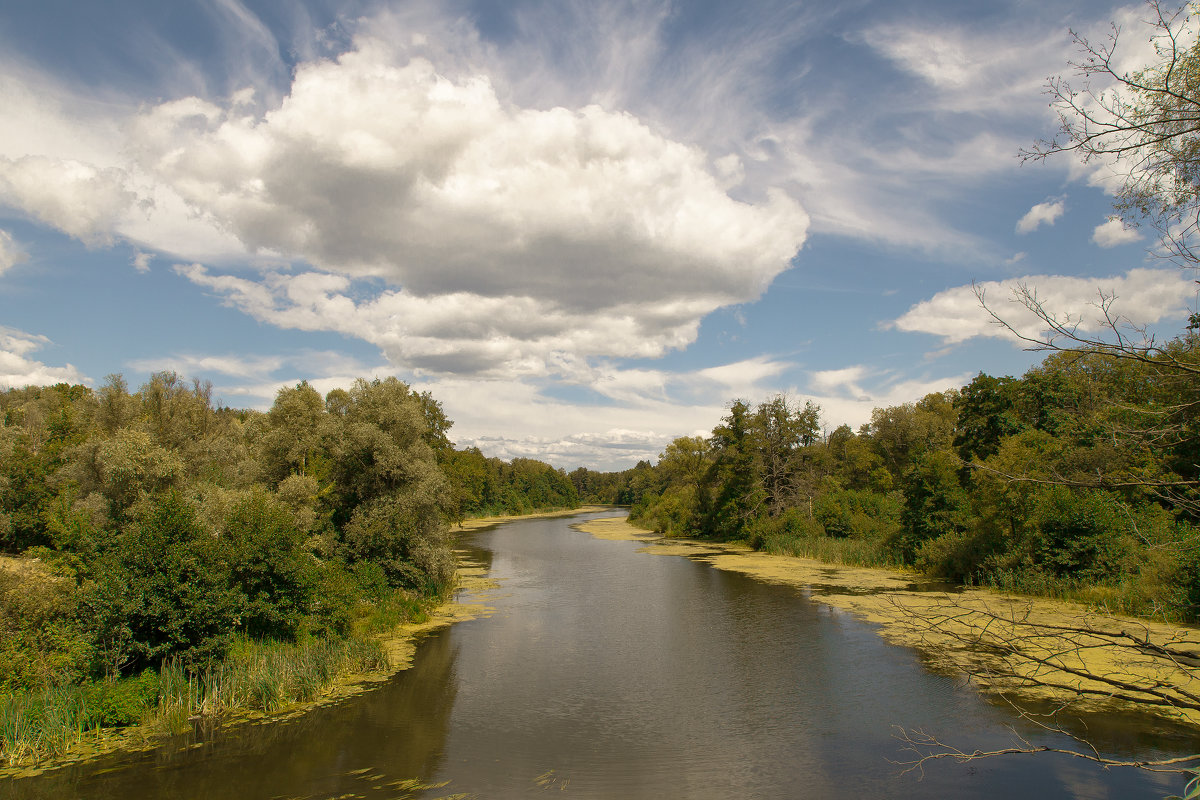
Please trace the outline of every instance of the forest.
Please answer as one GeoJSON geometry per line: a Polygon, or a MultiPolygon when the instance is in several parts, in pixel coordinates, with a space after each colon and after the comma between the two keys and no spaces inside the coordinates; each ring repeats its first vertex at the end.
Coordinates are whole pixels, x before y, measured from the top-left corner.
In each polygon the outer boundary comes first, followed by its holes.
{"type": "Polygon", "coordinates": [[[375,635],[421,615],[454,587],[450,527],[464,518],[579,506],[576,490],[563,471],[529,458],[505,462],[471,449],[455,450],[446,435],[451,425],[437,401],[393,378],[359,382],[323,396],[306,383],[281,390],[267,413],[214,406],[211,385],[161,372],[133,393],[118,375],[96,390],[78,385],[31,387],[0,392],[0,554],[0,625],[0,756],[10,764],[65,749],[72,731],[144,722],[178,690],[198,696],[183,699],[176,715],[185,719],[211,706],[272,708],[315,696],[341,673],[378,667],[384,658],[375,635]]]}
{"type": "Polygon", "coordinates": [[[1191,329],[1161,347],[1135,351],[1081,346],[1053,353],[1019,378],[978,375],[966,386],[874,412],[860,429],[824,427],[820,408],[778,394],[757,404],[734,399],[710,436],[678,437],[658,458],[622,472],[566,471],[532,459],[505,461],[451,445],[449,421],[437,400],[394,379],[365,381],[322,395],[306,383],[283,389],[266,413],[214,405],[211,385],[160,372],[133,393],[117,375],[97,389],[62,384],[0,393],[0,660],[0,737],[10,764],[68,749],[70,732],[157,721],[168,729],[197,714],[243,707],[270,710],[315,697],[340,674],[383,664],[378,634],[422,615],[454,586],[453,525],[468,518],[577,507],[584,502],[628,505],[635,523],[670,536],[744,541],[757,549],[856,565],[901,567],[947,581],[1081,601],[1111,611],[1184,622],[1200,618],[1200,505],[1196,445],[1200,337],[1191,329]]]}
{"type": "Polygon", "coordinates": [[[845,425],[824,433],[816,405],[799,406],[780,394],[755,405],[736,399],[710,437],[679,437],[668,446],[654,467],[645,462],[626,474],[623,489],[636,523],[668,535],[745,540],[764,551],[809,556],[852,564],[905,567],[948,581],[1083,601],[1105,609],[1174,621],[1195,621],[1200,615],[1200,497],[1197,493],[1197,417],[1200,340],[1193,329],[1159,349],[1077,347],[1053,353],[1019,378],[978,375],[961,389],[927,395],[915,402],[874,410],[870,420],[856,431],[845,425]]]}

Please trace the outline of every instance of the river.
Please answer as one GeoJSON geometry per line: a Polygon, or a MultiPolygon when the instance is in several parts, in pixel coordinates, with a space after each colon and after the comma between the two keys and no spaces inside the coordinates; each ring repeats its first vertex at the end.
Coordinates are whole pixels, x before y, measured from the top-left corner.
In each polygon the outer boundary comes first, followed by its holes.
{"type": "MultiPolygon", "coordinates": [[[[1158,798],[1181,789],[1182,778],[1151,776],[1136,770],[1103,770],[1079,759],[1049,755],[997,758],[963,765],[944,760],[926,766],[923,777],[892,763],[905,758],[893,726],[935,733],[965,749],[1012,745],[1010,726],[1040,744],[1069,744],[1065,737],[1037,731],[1005,706],[989,703],[951,677],[928,670],[914,650],[886,644],[870,625],[788,587],[764,583],[681,557],[647,554],[639,542],[599,540],[569,527],[578,517],[521,521],[463,535],[461,548],[501,585],[483,598],[495,611],[431,635],[420,644],[413,667],[367,693],[288,721],[187,737],[148,753],[118,756],[0,785],[2,798],[188,799],[472,797],[658,798],[1158,798]]],[[[1100,746],[1115,755],[1172,755],[1197,750],[1196,738],[1145,717],[1086,719],[1100,746]]]]}

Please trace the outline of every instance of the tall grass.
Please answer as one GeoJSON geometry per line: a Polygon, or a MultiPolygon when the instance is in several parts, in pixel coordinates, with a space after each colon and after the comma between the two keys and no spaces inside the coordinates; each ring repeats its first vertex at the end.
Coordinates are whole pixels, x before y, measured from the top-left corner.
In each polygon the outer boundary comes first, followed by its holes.
{"type": "Polygon", "coordinates": [[[388,658],[382,645],[376,638],[357,636],[344,640],[313,639],[298,643],[261,642],[240,638],[223,662],[207,670],[191,671],[174,662],[164,664],[159,673],[158,703],[142,722],[150,732],[179,733],[190,730],[195,718],[220,718],[239,711],[254,710],[273,713],[297,704],[310,702],[326,692],[341,675],[380,671],[388,668],[388,658]]]}
{"type": "Polygon", "coordinates": [[[901,559],[892,551],[875,540],[849,537],[839,538],[820,535],[810,536],[802,535],[798,536],[783,532],[765,534],[754,542],[761,551],[774,554],[798,556],[848,566],[899,568],[904,567],[901,559]]]}
{"type": "Polygon", "coordinates": [[[46,758],[60,757],[89,732],[98,728],[98,721],[88,712],[81,687],[71,686],[48,689],[39,692],[25,692],[0,696],[0,754],[7,765],[31,763],[46,758]]]}
{"type": "Polygon", "coordinates": [[[319,698],[343,675],[375,672],[388,669],[388,658],[382,643],[376,637],[359,635],[342,640],[312,639],[296,643],[264,642],[240,638],[224,661],[203,670],[189,670],[175,662],[164,663],[157,673],[149,672],[137,678],[0,694],[0,766],[21,766],[59,758],[105,728],[140,725],[147,735],[182,733],[190,730],[196,718],[220,719],[248,709],[272,713],[319,698]]]}

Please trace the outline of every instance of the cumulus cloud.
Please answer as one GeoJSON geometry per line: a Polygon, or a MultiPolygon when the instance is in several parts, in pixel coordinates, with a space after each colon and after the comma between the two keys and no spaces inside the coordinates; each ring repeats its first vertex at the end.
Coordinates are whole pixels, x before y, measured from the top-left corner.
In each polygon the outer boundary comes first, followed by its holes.
{"type": "Polygon", "coordinates": [[[194,206],[210,213],[251,248],[289,254],[327,270],[382,277],[420,296],[469,291],[490,297],[529,297],[583,309],[652,297],[693,297],[713,306],[757,296],[803,244],[808,219],[798,205],[777,191],[758,207],[734,201],[721,188],[701,150],[666,139],[629,115],[597,108],[535,110],[503,107],[486,76],[449,80],[420,58],[395,66],[383,45],[366,41],[337,60],[301,65],[286,101],[259,119],[192,98],[157,106],[138,120],[135,137],[153,171],[194,206]]]}
{"type": "Polygon", "coordinates": [[[1119,218],[1111,218],[1095,228],[1091,240],[1102,248],[1109,248],[1138,241],[1142,238],[1136,229],[1127,227],[1119,218]]]}
{"type": "Polygon", "coordinates": [[[261,320],[283,328],[334,331],[376,344],[392,364],[413,370],[417,374],[456,374],[483,377],[588,373],[587,359],[603,357],[645,358],[659,356],[671,348],[682,348],[695,339],[700,318],[714,308],[705,300],[652,295],[644,299],[600,305],[593,310],[578,310],[548,298],[512,296],[491,297],[468,291],[422,297],[402,289],[375,291],[345,276],[311,272],[296,274],[272,273],[261,279],[215,274],[201,265],[177,266],[178,273],[224,297],[229,304],[261,320]]]}
{"type": "Polygon", "coordinates": [[[1034,205],[1018,222],[1016,226],[1017,233],[1024,234],[1032,232],[1042,225],[1052,226],[1065,211],[1065,201],[1061,199],[1053,199],[1034,205]]]}
{"type": "Polygon", "coordinates": [[[24,261],[27,256],[20,248],[11,235],[6,231],[0,229],[0,275],[12,267],[24,261]]]}
{"type": "MultiPolygon", "coordinates": [[[[286,328],[334,329],[378,343],[395,366],[434,373],[529,374],[554,361],[656,355],[693,342],[701,318],[719,307],[755,300],[794,257],[806,238],[809,217],[785,192],[758,184],[753,203],[726,193],[744,174],[738,154],[711,155],[699,146],[676,141],[630,114],[596,106],[521,107],[498,93],[488,75],[452,58],[453,75],[368,37],[337,57],[300,63],[284,96],[259,101],[242,91],[221,102],[189,96],[129,111],[118,146],[91,136],[86,147],[69,148],[67,102],[36,103],[37,93],[10,80],[0,88],[54,131],[57,147],[37,147],[36,138],[0,133],[0,202],[93,245],[124,237],[143,253],[158,251],[226,267],[236,261],[308,264],[320,271],[286,278],[240,271],[236,284],[207,275],[209,287],[237,295],[233,303],[286,328]],[[374,297],[345,293],[357,278],[372,278],[374,297]],[[351,319],[330,324],[328,317],[345,310],[351,319]]],[[[137,255],[134,268],[145,270],[148,256],[137,255]]]]}
{"type": "Polygon", "coordinates": [[[86,162],[42,156],[27,155],[14,160],[0,155],[0,202],[27,213],[35,219],[90,244],[111,243],[113,228],[135,202],[137,196],[126,188],[126,175],[116,168],[100,169],[86,162]]]}
{"type": "Polygon", "coordinates": [[[1181,317],[1187,313],[1187,300],[1195,294],[1195,285],[1179,271],[1141,268],[1110,278],[1082,278],[1065,276],[1033,275],[999,282],[991,281],[972,286],[955,287],[938,293],[931,298],[915,305],[887,326],[902,331],[929,333],[940,337],[947,343],[957,343],[978,336],[1014,339],[1013,334],[1001,326],[981,307],[977,291],[984,295],[991,309],[1023,336],[1038,338],[1046,325],[1017,302],[1011,302],[1013,291],[1020,286],[1029,287],[1046,310],[1060,320],[1077,322],[1080,333],[1094,333],[1104,329],[1105,323],[1097,305],[1101,294],[1114,297],[1110,313],[1137,324],[1155,324],[1163,320],[1181,317]]]}
{"type": "Polygon", "coordinates": [[[0,388],[18,388],[31,385],[50,385],[62,382],[77,384],[90,382],[71,364],[60,367],[53,367],[32,359],[29,355],[50,344],[50,340],[44,336],[29,333],[0,325],[0,388]]]}
{"type": "Polygon", "coordinates": [[[721,306],[756,299],[805,242],[808,216],[788,195],[772,189],[758,205],[735,201],[722,186],[737,164],[725,157],[714,176],[705,151],[667,139],[630,115],[596,108],[532,110],[505,106],[483,74],[451,80],[421,58],[398,64],[382,43],[365,41],[336,60],[300,65],[287,99],[261,117],[193,98],[160,104],[137,119],[132,139],[147,171],[254,251],[307,261],[325,272],[256,278],[215,276],[198,267],[184,271],[193,280],[228,295],[236,306],[283,327],[338,330],[377,343],[395,364],[419,370],[466,374],[536,372],[557,358],[652,356],[693,341],[700,318],[721,306]],[[349,277],[379,277],[392,286],[365,302],[348,297],[349,277]]]}

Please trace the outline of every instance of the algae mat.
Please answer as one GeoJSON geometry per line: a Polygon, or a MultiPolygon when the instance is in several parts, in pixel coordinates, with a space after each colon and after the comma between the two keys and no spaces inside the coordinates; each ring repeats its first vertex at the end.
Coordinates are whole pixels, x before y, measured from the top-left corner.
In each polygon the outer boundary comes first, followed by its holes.
{"type": "Polygon", "coordinates": [[[850,567],[796,557],[759,553],[743,545],[667,539],[629,524],[625,518],[605,518],[571,526],[601,539],[643,542],[643,553],[683,556],[756,579],[796,587],[815,600],[877,625],[881,636],[893,643],[920,649],[937,668],[968,675],[979,688],[995,694],[1066,705],[1083,710],[1135,709],[1193,725],[1200,722],[1200,630],[1098,613],[1070,603],[1013,596],[985,589],[934,591],[916,575],[882,569],[850,567]]]}

